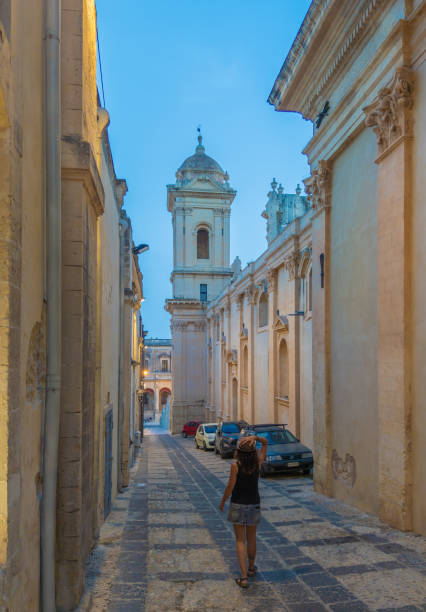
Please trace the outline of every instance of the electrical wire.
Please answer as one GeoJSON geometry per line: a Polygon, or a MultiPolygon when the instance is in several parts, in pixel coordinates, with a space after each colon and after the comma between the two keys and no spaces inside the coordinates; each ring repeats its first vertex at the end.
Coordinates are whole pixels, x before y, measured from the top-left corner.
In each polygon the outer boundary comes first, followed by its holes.
{"type": "Polygon", "coordinates": [[[103,103],[103,108],[106,108],[105,103],[104,85],[103,80],[103,75],[101,57],[100,51],[99,36],[97,24],[96,24],[97,44],[97,48],[99,61],[99,65],[101,82],[102,93],[103,103]]]}

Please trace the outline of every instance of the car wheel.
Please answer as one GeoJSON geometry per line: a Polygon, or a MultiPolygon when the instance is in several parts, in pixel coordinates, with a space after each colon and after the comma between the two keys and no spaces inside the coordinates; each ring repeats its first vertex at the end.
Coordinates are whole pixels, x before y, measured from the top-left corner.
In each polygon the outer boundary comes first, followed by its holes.
{"type": "Polygon", "coordinates": [[[214,451],[217,456],[219,453],[219,451],[215,445],[214,451]]]}
{"type": "Polygon", "coordinates": [[[208,450],[205,441],[203,444],[203,450],[206,451],[208,450]]]}
{"type": "Polygon", "coordinates": [[[196,448],[198,449],[198,444],[196,439],[194,439],[194,443],[196,448]]]}
{"type": "Polygon", "coordinates": [[[182,435],[184,438],[187,438],[187,433],[185,432],[183,432],[182,435]]]}
{"type": "Polygon", "coordinates": [[[222,459],[225,459],[226,457],[226,455],[223,450],[223,446],[220,451],[220,455],[222,459]]]}

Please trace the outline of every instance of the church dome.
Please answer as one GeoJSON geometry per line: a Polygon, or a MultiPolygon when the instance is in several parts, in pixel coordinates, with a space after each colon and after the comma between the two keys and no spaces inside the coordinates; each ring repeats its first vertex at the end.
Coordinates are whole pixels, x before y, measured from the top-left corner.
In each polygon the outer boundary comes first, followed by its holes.
{"type": "Polygon", "coordinates": [[[212,177],[221,182],[225,181],[228,179],[227,175],[216,161],[205,153],[205,148],[202,143],[202,136],[198,135],[198,144],[196,148],[195,153],[187,158],[178,169],[176,175],[178,179],[189,180],[200,174],[207,175],[212,175],[212,177]]]}

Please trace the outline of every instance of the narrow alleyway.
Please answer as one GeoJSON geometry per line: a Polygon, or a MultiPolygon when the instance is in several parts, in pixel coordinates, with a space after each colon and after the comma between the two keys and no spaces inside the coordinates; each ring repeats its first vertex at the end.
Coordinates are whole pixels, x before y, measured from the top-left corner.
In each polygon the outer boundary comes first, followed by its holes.
{"type": "Polygon", "coordinates": [[[263,520],[259,530],[257,564],[260,572],[247,591],[240,590],[232,579],[238,575],[232,527],[218,508],[229,469],[229,462],[195,448],[193,440],[165,435],[145,436],[143,448],[133,472],[133,480],[126,493],[118,497],[112,512],[102,530],[98,546],[91,555],[88,567],[88,586],[93,597],[90,610],[115,612],[199,610],[244,611],[285,610],[314,612],[328,610],[343,612],[367,610],[426,610],[426,538],[392,530],[373,517],[314,493],[311,479],[280,477],[261,481],[263,520]]]}

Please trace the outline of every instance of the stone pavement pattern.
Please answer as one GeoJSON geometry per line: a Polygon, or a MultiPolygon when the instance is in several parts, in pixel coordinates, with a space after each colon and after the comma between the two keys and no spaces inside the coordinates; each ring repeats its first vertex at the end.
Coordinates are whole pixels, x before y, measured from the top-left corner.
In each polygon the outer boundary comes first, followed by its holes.
{"type": "Polygon", "coordinates": [[[311,478],[277,477],[260,481],[263,519],[258,532],[258,575],[244,592],[232,581],[238,574],[232,526],[218,508],[229,471],[229,461],[224,461],[210,452],[196,450],[192,439],[162,435],[146,436],[128,490],[117,498],[114,508],[102,530],[98,546],[92,553],[88,566],[88,586],[92,595],[92,612],[211,610],[249,612],[269,610],[356,612],[366,610],[426,611],[426,538],[393,530],[375,518],[346,505],[314,493],[311,478]]]}

